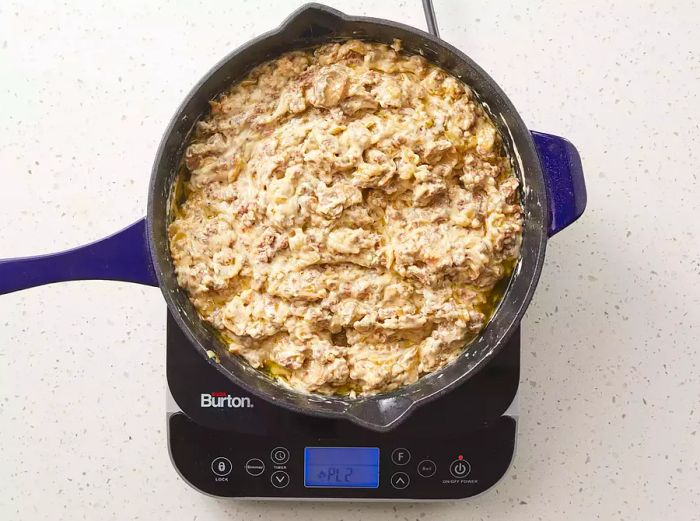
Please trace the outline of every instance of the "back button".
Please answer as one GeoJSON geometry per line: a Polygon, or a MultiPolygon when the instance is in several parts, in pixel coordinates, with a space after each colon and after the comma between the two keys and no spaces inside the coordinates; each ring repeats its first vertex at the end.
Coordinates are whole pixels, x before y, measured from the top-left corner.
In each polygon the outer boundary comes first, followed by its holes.
{"type": "Polygon", "coordinates": [[[420,476],[427,478],[433,476],[436,472],[436,464],[431,460],[426,459],[420,462],[417,467],[417,471],[420,476]]]}

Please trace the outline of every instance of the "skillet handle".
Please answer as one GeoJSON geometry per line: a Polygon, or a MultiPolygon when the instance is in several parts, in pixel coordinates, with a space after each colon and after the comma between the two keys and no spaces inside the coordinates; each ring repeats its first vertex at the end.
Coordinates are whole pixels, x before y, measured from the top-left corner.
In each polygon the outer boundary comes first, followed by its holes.
{"type": "Polygon", "coordinates": [[[532,131],[532,135],[542,168],[549,201],[549,220],[548,235],[551,237],[571,224],[581,216],[585,209],[587,201],[587,196],[581,160],[578,152],[572,143],[564,138],[558,136],[532,131]]]}
{"type": "Polygon", "coordinates": [[[142,219],[130,226],[106,238],[84,246],[58,253],[31,257],[0,260],[0,295],[51,283],[75,280],[110,280],[130,282],[153,286],[158,286],[150,255],[146,233],[146,220],[142,219]]]}

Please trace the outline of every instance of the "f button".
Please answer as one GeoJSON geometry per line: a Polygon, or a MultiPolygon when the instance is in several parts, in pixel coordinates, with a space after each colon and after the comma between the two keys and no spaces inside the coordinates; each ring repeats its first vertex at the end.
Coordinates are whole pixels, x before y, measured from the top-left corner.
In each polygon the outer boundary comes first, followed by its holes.
{"type": "Polygon", "coordinates": [[[396,448],[392,453],[391,459],[394,464],[399,465],[404,465],[410,462],[411,456],[410,452],[404,448],[396,448]]]}

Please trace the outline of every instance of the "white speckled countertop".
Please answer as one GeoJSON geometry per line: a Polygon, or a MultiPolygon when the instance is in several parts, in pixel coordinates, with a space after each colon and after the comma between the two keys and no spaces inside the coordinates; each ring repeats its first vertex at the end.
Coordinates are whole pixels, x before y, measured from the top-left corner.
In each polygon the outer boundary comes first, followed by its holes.
{"type": "MultiPolygon", "coordinates": [[[[576,4],[558,1],[500,2],[435,0],[443,38],[470,54],[501,84],[531,128],[566,136],[579,147],[587,177],[589,204],[583,219],[551,241],[540,286],[524,322],[519,449],[507,477],[488,493],[468,502],[431,504],[269,503],[216,500],[195,492],[175,474],[166,452],[164,413],[164,346],[165,306],[158,290],[110,282],[75,282],[0,297],[0,519],[355,520],[421,520],[700,519],[700,236],[694,224],[700,214],[699,149],[700,12],[695,2],[653,3],[594,1],[576,4]]],[[[277,24],[301,1],[236,2],[1,2],[0,7],[0,217],[0,258],[54,251],[101,237],[143,216],[150,165],[163,129],[183,96],[208,68],[231,49],[277,24]]],[[[345,12],[391,18],[425,28],[419,0],[398,2],[330,1],[345,12]]]]}

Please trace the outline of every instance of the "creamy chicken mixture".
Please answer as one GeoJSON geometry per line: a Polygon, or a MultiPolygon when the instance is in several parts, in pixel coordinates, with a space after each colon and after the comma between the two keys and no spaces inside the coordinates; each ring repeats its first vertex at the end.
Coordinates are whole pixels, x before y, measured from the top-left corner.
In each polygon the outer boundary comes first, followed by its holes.
{"type": "Polygon", "coordinates": [[[170,229],[170,245],[179,284],[185,289],[202,318],[219,330],[231,353],[240,355],[254,367],[265,369],[297,390],[330,394],[370,394],[399,388],[449,363],[483,327],[494,304],[494,286],[510,272],[519,253],[522,230],[522,209],[519,203],[518,184],[494,126],[468,87],[419,56],[401,54],[398,42],[391,46],[354,40],[286,54],[256,68],[246,78],[211,103],[211,114],[200,122],[184,157],[185,179],[170,229]]]}

